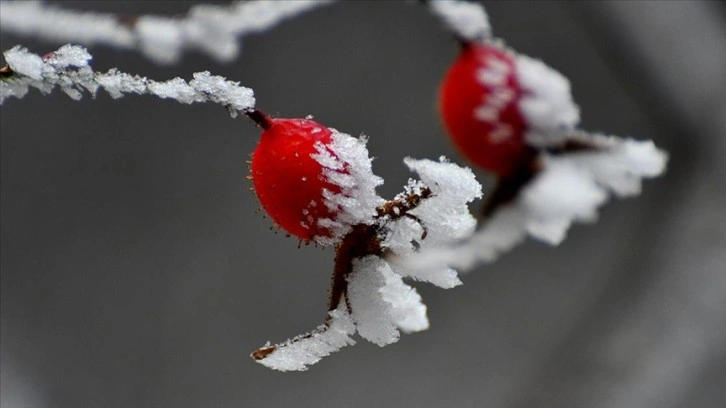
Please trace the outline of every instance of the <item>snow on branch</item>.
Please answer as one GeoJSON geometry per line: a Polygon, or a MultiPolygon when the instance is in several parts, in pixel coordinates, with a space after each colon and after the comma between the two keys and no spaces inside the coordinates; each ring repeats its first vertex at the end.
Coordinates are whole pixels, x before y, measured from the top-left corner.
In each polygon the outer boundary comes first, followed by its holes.
{"type": "Polygon", "coordinates": [[[346,307],[346,301],[341,301],[337,308],[329,312],[327,321],[311,332],[298,336],[278,345],[267,345],[252,353],[252,357],[261,364],[273,369],[284,371],[305,371],[311,365],[317,363],[320,359],[333,353],[348,345],[354,345],[355,341],[350,337],[355,333],[356,327],[346,307]]]}
{"type": "Polygon", "coordinates": [[[541,153],[537,159],[538,170],[534,176],[523,185],[511,202],[502,203],[471,237],[457,244],[424,250],[409,257],[393,259],[393,265],[423,272],[452,266],[462,272],[483,263],[493,262],[529,236],[551,245],[558,245],[565,238],[567,231],[573,222],[594,222],[597,218],[597,209],[606,202],[611,193],[619,197],[635,196],[641,192],[641,179],[655,177],[664,172],[668,154],[654,146],[653,141],[639,141],[609,136],[579,133],[570,136],[571,140],[589,144],[595,148],[565,153],[541,153]]]}
{"type": "Polygon", "coordinates": [[[470,1],[456,0],[428,0],[429,8],[433,14],[442,20],[447,29],[456,35],[457,38],[470,42],[480,42],[491,38],[491,28],[487,14],[481,5],[470,1]]]}
{"type": "Polygon", "coordinates": [[[38,88],[43,94],[48,94],[56,87],[60,87],[62,91],[75,100],[81,99],[85,89],[94,97],[99,88],[104,88],[112,98],[119,98],[128,93],[153,95],[163,98],[168,98],[187,104],[198,102],[212,102],[225,106],[234,118],[238,111],[250,110],[256,102],[252,90],[220,76],[211,75],[208,71],[194,73],[192,80],[188,82],[178,77],[164,82],[160,82],[136,75],[127,74],[114,68],[104,73],[94,72],[89,63],[92,57],[85,48],[75,45],[65,45],[56,51],[41,57],[18,45],[4,53],[7,66],[0,68],[0,105],[9,97],[21,98],[26,95],[30,87],[38,88]]]}
{"type": "Polygon", "coordinates": [[[133,17],[124,17],[106,13],[75,11],[37,1],[0,1],[0,26],[2,31],[37,37],[52,41],[77,43],[88,46],[100,44],[126,49],[137,49],[147,57],[159,63],[172,63],[177,61],[185,50],[194,49],[203,52],[220,61],[229,61],[236,57],[240,50],[239,37],[268,29],[282,21],[322,5],[330,3],[334,0],[261,0],[237,1],[225,6],[202,4],[193,6],[184,17],[176,18],[149,15],[133,17]]]}

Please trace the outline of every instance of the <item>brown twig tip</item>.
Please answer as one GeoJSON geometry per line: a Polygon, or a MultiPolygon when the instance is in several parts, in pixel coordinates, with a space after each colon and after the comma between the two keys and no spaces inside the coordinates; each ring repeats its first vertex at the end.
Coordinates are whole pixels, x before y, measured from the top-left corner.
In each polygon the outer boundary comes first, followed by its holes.
{"type": "Polygon", "coordinates": [[[15,73],[14,72],[10,67],[9,65],[5,65],[5,66],[0,67],[0,77],[8,77],[13,75],[15,73]]]}
{"type": "Polygon", "coordinates": [[[410,194],[400,199],[387,201],[381,206],[376,209],[378,217],[388,216],[394,219],[397,219],[403,216],[407,216],[407,212],[415,208],[420,204],[422,200],[430,198],[433,194],[430,188],[426,187],[417,193],[410,194]]]}
{"type": "Polygon", "coordinates": [[[270,355],[272,353],[277,350],[277,346],[266,346],[268,347],[263,347],[255,351],[250,355],[253,359],[258,361],[263,359],[270,355]]]}
{"type": "Polygon", "coordinates": [[[272,119],[263,112],[256,109],[252,109],[245,111],[245,115],[259,126],[265,130],[269,129],[272,125],[272,119]]]}

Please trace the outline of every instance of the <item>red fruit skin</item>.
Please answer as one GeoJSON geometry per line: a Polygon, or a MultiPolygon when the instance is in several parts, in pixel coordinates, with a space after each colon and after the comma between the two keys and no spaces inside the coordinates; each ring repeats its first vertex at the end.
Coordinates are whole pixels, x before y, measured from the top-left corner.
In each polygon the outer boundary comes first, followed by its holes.
{"type": "Polygon", "coordinates": [[[515,61],[510,54],[492,45],[484,44],[467,44],[447,73],[440,89],[439,106],[446,129],[457,147],[469,160],[485,169],[505,177],[513,174],[520,166],[524,165],[528,157],[528,151],[524,138],[526,124],[518,108],[518,103],[522,95],[521,89],[516,77],[515,61]],[[497,88],[500,92],[508,89],[513,97],[510,101],[500,106],[497,119],[487,121],[476,117],[476,110],[491,101],[497,88]],[[483,68],[487,67],[494,59],[501,65],[509,68],[503,82],[497,87],[483,84],[479,77],[483,68]],[[503,129],[508,129],[509,136],[503,139],[496,135],[503,129]]]}
{"type": "Polygon", "coordinates": [[[275,223],[290,234],[308,242],[316,236],[326,236],[330,233],[316,224],[320,218],[334,218],[334,214],[325,205],[322,193],[324,188],[336,193],[340,191],[339,187],[326,181],[322,174],[322,166],[310,156],[318,153],[315,147],[316,142],[330,145],[332,132],[325,126],[309,119],[269,119],[269,126],[263,133],[259,143],[253,154],[251,165],[252,178],[255,191],[263,207],[275,223]]]}

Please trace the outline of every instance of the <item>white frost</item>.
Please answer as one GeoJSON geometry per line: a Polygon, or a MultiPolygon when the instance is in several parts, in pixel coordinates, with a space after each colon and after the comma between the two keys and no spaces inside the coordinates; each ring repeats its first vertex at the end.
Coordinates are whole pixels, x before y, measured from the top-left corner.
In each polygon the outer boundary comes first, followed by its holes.
{"type": "Polygon", "coordinates": [[[355,261],[353,265],[353,270],[348,280],[348,292],[352,313],[359,335],[364,338],[378,345],[383,346],[398,341],[400,336],[398,328],[408,333],[427,329],[429,325],[426,315],[426,306],[421,302],[421,298],[415,289],[404,283],[400,275],[394,273],[386,261],[376,256],[369,256],[355,261]]]}
{"type": "Polygon", "coordinates": [[[374,190],[383,183],[383,179],[372,173],[372,161],[367,150],[365,137],[355,138],[332,128],[332,142],[327,145],[319,142],[315,145],[317,153],[311,156],[323,166],[323,175],[330,183],[339,187],[341,192],[334,192],[327,190],[323,191],[325,205],[335,213],[335,219],[322,219],[318,221],[319,226],[327,228],[331,232],[331,236],[319,236],[314,238],[319,245],[333,245],[339,242],[352,226],[360,224],[371,224],[375,222],[376,208],[385,202],[374,190]]]}
{"type": "Polygon", "coordinates": [[[518,105],[520,111],[528,125],[527,142],[535,146],[551,146],[562,142],[570,131],[579,123],[579,109],[573,100],[569,81],[564,76],[541,61],[522,55],[515,55],[516,76],[523,93],[518,105]]]}
{"type": "Polygon", "coordinates": [[[597,218],[597,208],[605,202],[611,192],[620,197],[637,195],[641,191],[641,179],[656,177],[664,171],[667,159],[666,153],[656,148],[652,142],[580,133],[573,137],[599,146],[599,150],[569,153],[556,156],[543,153],[540,157],[542,168],[532,181],[521,190],[515,201],[498,209],[470,238],[454,245],[428,249],[403,259],[396,259],[396,266],[414,269],[452,267],[461,271],[470,269],[481,263],[493,262],[502,254],[523,241],[528,235],[552,245],[557,245],[565,238],[567,231],[573,222],[594,222],[597,218]]]}
{"type": "MultiPolygon", "coordinates": [[[[419,219],[415,221],[408,217],[403,217],[395,221],[395,226],[389,229],[395,233],[389,234],[383,242],[383,246],[391,249],[396,256],[404,256],[414,253],[416,249],[412,242],[416,242],[416,246],[422,250],[437,247],[458,241],[471,235],[476,225],[476,221],[469,211],[468,204],[482,195],[481,187],[471,170],[449,162],[442,157],[438,162],[430,160],[416,160],[406,157],[405,162],[410,169],[418,173],[421,178],[421,182],[410,181],[405,193],[420,191],[425,187],[431,188],[432,196],[424,200],[414,209],[408,213],[419,219]],[[425,230],[426,235],[425,239],[421,239],[425,230]]],[[[393,262],[393,268],[398,274],[418,280],[425,281],[444,288],[451,288],[461,284],[456,272],[447,266],[435,265],[418,265],[414,268],[408,268],[393,262]]]]}
{"type": "Polygon", "coordinates": [[[483,86],[490,90],[483,95],[483,99],[474,112],[475,117],[481,121],[489,123],[492,127],[492,131],[487,136],[492,143],[501,143],[514,136],[514,129],[507,123],[501,120],[501,114],[515,99],[517,95],[515,91],[508,83],[510,76],[514,75],[513,53],[508,53],[511,59],[502,58],[492,55],[485,59],[482,64],[477,73],[477,80],[483,86]]]}
{"type": "Polygon", "coordinates": [[[105,89],[111,97],[118,98],[128,93],[153,95],[163,98],[173,99],[179,102],[188,104],[196,102],[213,102],[227,107],[234,118],[238,111],[254,108],[255,100],[252,90],[219,76],[212,75],[206,71],[192,74],[195,78],[188,83],[180,78],[159,82],[143,77],[121,72],[115,68],[104,73],[94,72],[88,62],[93,58],[85,48],[75,45],[65,45],[56,51],[47,55],[44,59],[19,46],[14,47],[4,53],[8,65],[15,73],[9,77],[0,78],[0,105],[7,98],[12,96],[22,98],[31,86],[46,94],[58,87],[75,100],[79,100],[85,90],[94,97],[99,87],[105,89]]]}
{"type": "Polygon", "coordinates": [[[87,45],[103,44],[125,49],[139,49],[145,56],[159,63],[172,63],[178,60],[185,49],[197,49],[221,61],[231,61],[239,52],[239,37],[268,29],[284,20],[325,4],[329,4],[333,0],[262,0],[236,1],[226,5],[215,5],[203,4],[193,6],[183,18],[156,16],[140,16],[134,21],[123,21],[121,17],[113,14],[70,10],[36,1],[0,1],[0,27],[2,31],[37,37],[42,39],[59,42],[71,42],[87,45]]]}
{"type": "Polygon", "coordinates": [[[457,0],[432,0],[429,2],[431,11],[444,22],[447,28],[451,31],[458,37],[469,41],[478,42],[487,39],[491,36],[491,29],[488,16],[482,6],[473,2],[457,0]]]}
{"type": "MultiPolygon", "coordinates": [[[[283,371],[304,371],[311,365],[316,363],[322,358],[346,346],[356,344],[351,337],[355,332],[355,326],[346,308],[345,300],[342,300],[336,310],[329,311],[329,320],[312,332],[298,336],[283,343],[275,345],[273,351],[257,361],[259,363],[273,369],[283,371]]],[[[265,347],[271,347],[268,343],[265,347]]]]}

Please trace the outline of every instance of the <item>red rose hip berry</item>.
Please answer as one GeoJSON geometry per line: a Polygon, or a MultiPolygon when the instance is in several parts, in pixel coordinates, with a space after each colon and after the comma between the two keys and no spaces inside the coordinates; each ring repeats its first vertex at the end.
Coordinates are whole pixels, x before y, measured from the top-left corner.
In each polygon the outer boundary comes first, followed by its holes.
{"type": "Polygon", "coordinates": [[[515,61],[511,54],[494,46],[470,43],[465,45],[461,53],[446,75],[440,90],[440,109],[446,129],[456,145],[465,156],[476,164],[492,172],[506,176],[513,172],[527,156],[524,134],[526,125],[517,105],[522,93],[516,76],[515,61]]]}
{"type": "Polygon", "coordinates": [[[454,142],[464,155],[476,164],[501,176],[506,177],[529,165],[534,149],[556,147],[563,143],[579,121],[579,110],[572,100],[569,81],[559,73],[538,60],[514,53],[493,42],[464,42],[462,52],[447,73],[440,89],[440,108],[445,126],[454,142]]]}
{"type": "Polygon", "coordinates": [[[327,208],[323,195],[325,189],[337,194],[340,189],[337,185],[330,183],[323,174],[323,167],[313,156],[318,153],[319,144],[326,146],[331,143],[332,130],[317,122],[307,119],[293,119],[271,118],[256,110],[246,114],[264,129],[260,141],[253,154],[251,165],[251,174],[255,191],[262,206],[276,224],[290,234],[308,242],[316,236],[327,236],[330,232],[317,224],[319,220],[325,218],[334,218],[334,214],[327,208]]]}

